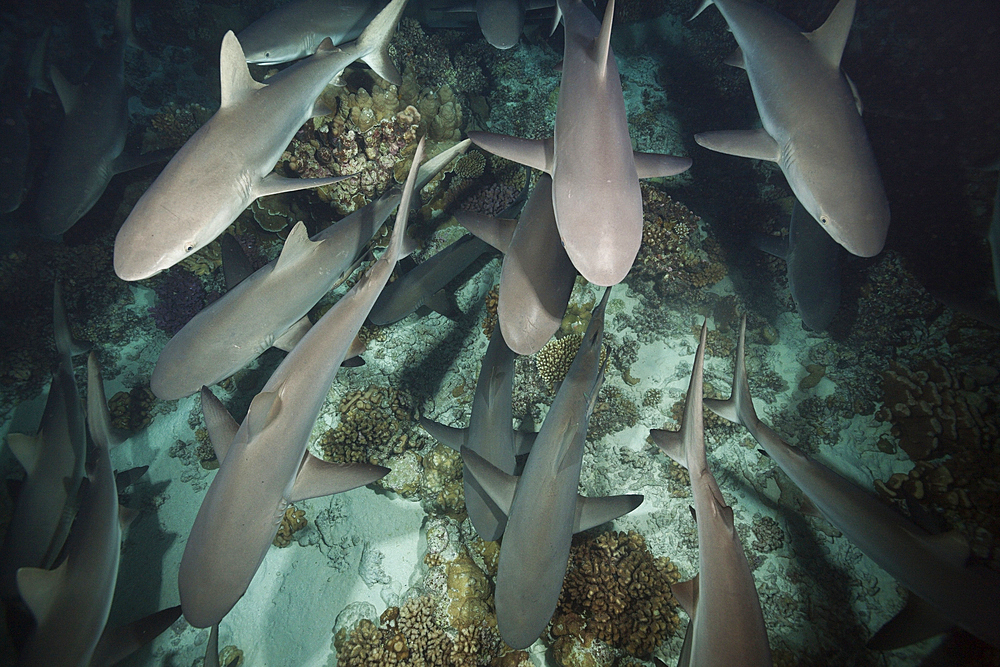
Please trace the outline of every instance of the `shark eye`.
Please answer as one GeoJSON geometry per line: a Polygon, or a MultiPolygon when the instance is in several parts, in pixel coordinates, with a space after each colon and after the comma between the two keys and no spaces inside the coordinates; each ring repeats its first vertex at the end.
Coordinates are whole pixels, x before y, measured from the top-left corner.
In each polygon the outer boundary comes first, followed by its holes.
{"type": "Polygon", "coordinates": [[[819,220],[822,225],[826,225],[829,224],[829,220],[828,216],[824,215],[821,215],[819,220]]]}
{"type": "Polygon", "coordinates": [[[185,252],[191,252],[193,249],[193,245],[189,244],[188,243],[185,247],[185,252]]]}

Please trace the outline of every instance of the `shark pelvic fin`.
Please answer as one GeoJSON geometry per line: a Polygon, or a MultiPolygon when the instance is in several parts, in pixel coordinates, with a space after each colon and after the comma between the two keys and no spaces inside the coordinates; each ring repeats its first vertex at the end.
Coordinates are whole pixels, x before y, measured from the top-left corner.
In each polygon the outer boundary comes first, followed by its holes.
{"type": "Polygon", "coordinates": [[[228,31],[223,38],[220,56],[221,96],[221,108],[225,109],[238,104],[244,100],[253,92],[266,86],[254,80],[250,75],[243,49],[233,31],[228,31]]]}
{"type": "Polygon", "coordinates": [[[274,340],[273,347],[290,352],[313,326],[307,315],[301,318],[294,323],[283,333],[274,340]]]}
{"type": "Polygon", "coordinates": [[[324,461],[307,452],[297,475],[288,501],[293,503],[303,500],[339,493],[372,483],[388,474],[389,469],[381,466],[361,463],[344,464],[324,461]]]}
{"type": "Polygon", "coordinates": [[[681,431],[672,431],[661,429],[650,429],[650,437],[660,450],[682,467],[687,468],[686,452],[681,431]]]}
{"type": "Polygon", "coordinates": [[[503,513],[509,515],[518,478],[504,472],[475,452],[467,447],[463,446],[460,451],[466,468],[472,475],[476,482],[503,513]]]}
{"type": "Polygon", "coordinates": [[[80,94],[80,86],[71,84],[57,67],[53,65],[49,69],[50,77],[56,93],[59,98],[65,113],[69,115],[77,105],[80,94]]]}
{"type": "Polygon", "coordinates": [[[699,575],[687,581],[678,583],[671,586],[671,590],[678,602],[685,610],[692,619],[695,617],[699,593],[699,575]]]}

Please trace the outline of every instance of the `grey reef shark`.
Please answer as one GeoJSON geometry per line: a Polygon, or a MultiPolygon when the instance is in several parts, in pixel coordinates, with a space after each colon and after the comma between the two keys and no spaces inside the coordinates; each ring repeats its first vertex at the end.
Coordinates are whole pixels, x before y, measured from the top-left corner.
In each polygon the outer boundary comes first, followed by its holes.
{"type": "Polygon", "coordinates": [[[325,86],[355,60],[363,60],[382,77],[397,83],[401,80],[386,50],[407,0],[393,0],[365,29],[356,41],[337,48],[326,38],[313,55],[279,72],[263,84],[251,78],[240,42],[230,30],[223,39],[220,59],[221,108],[186,142],[140,198],[117,234],[114,253],[114,270],[123,280],[142,280],[176,264],[213,241],[258,197],[332,184],[351,175],[312,179],[285,178],[272,171],[297,130],[312,117],[331,113],[318,99],[325,86]]]}
{"type": "Polygon", "coordinates": [[[127,93],[124,77],[124,54],[132,29],[131,0],[119,0],[116,13],[115,27],[106,47],[99,52],[81,83],[73,86],[54,65],[50,70],[51,79],[66,114],[55,142],[49,153],[36,200],[37,232],[43,236],[58,237],[67,231],[94,206],[115,174],[168,159],[169,152],[159,151],[138,155],[125,150],[128,126],[127,93]]]}
{"type": "Polygon", "coordinates": [[[335,46],[354,40],[386,4],[385,0],[297,0],[279,6],[252,23],[238,34],[238,39],[244,50],[247,62],[266,66],[290,62],[313,54],[324,39],[329,38],[335,46]]]}
{"type": "Polygon", "coordinates": [[[466,234],[434,255],[428,258],[388,285],[375,304],[369,317],[371,323],[381,327],[399,321],[421,308],[431,308],[446,316],[451,309],[443,288],[465,270],[484,253],[490,250],[490,245],[470,234],[466,234]]]}
{"type": "Polygon", "coordinates": [[[653,429],[650,434],[659,449],[689,471],[698,533],[699,571],[695,578],[672,586],[673,593],[691,618],[686,632],[680,665],[699,667],[770,667],[772,662],[763,615],[753,576],[735,527],[733,509],[727,505],[707,460],[704,436],[703,407],[703,372],[707,327],[706,323],[702,328],[679,432],[653,429]]]}
{"type": "Polygon", "coordinates": [[[968,563],[969,545],[957,531],[932,536],[870,493],[786,442],[758,418],[751,398],[745,363],[745,338],[746,320],[744,316],[738,342],[731,398],[725,401],[706,399],[706,405],[722,417],[745,426],[764,451],[793,481],[822,516],[873,561],[913,594],[902,612],[879,631],[869,642],[869,647],[881,649],[897,648],[939,634],[957,626],[995,647],[1000,647],[1000,574],[985,566],[968,563]]]}
{"type": "Polygon", "coordinates": [[[528,648],[541,635],[555,611],[568,564],[572,535],[624,515],[642,504],[642,495],[626,495],[598,498],[581,498],[578,493],[587,427],[604,375],[600,360],[604,328],[604,312],[611,291],[609,287],[593,314],[578,351],[534,441],[520,477],[507,474],[467,447],[461,449],[463,460],[477,483],[507,516],[495,583],[495,598],[498,629],[505,642],[514,649],[528,648]]]}
{"type": "MultiPolygon", "coordinates": [[[[152,374],[149,386],[157,397],[164,400],[173,400],[196,393],[203,386],[211,386],[234,374],[272,346],[290,351],[312,326],[307,317],[308,311],[346,275],[401,199],[400,189],[393,188],[378,199],[359,209],[310,238],[302,221],[293,227],[278,258],[241,280],[231,279],[237,284],[190,320],[162,349],[152,374]]],[[[421,189],[446,165],[469,146],[466,140],[437,155],[419,168],[416,189],[421,189]]]]}
{"type": "MultiPolygon", "coordinates": [[[[498,329],[494,328],[487,350],[482,362],[474,396],[469,424],[467,429],[453,428],[421,416],[420,423],[424,429],[441,442],[458,451],[466,447],[496,468],[509,475],[516,475],[518,447],[527,440],[528,448],[535,434],[515,434],[512,425],[512,398],[515,355],[506,344],[498,329]]],[[[463,479],[466,507],[474,528],[482,540],[491,541],[498,540],[505,530],[507,518],[505,510],[500,508],[477,482],[466,463],[463,470],[463,479]]]]}
{"type": "Polygon", "coordinates": [[[770,8],[749,0],[705,0],[694,16],[698,16],[709,4],[717,5],[739,46],[726,62],[746,70],[762,124],[760,129],[704,132],[694,136],[699,145],[718,152],[778,163],[797,199],[830,236],[854,255],[869,257],[879,254],[886,240],[890,216],[889,205],[879,170],[860,114],[861,106],[855,87],[839,66],[854,14],[856,0],[840,0],[822,26],[811,33],[803,33],[790,21],[770,8]]]}
{"type": "Polygon", "coordinates": [[[181,615],[179,606],[158,612],[121,631],[105,631],[117,580],[121,550],[122,529],[136,513],[119,507],[116,479],[110,460],[110,450],[113,444],[110,417],[99,366],[93,351],[88,360],[88,391],[87,406],[89,431],[96,446],[96,455],[81,496],[79,511],[70,538],[66,541],[65,557],[55,570],[25,566],[18,571],[17,580],[21,594],[36,619],[37,627],[21,651],[17,665],[21,667],[48,667],[55,665],[82,667],[113,664],[154,638],[172,624],[181,615]]]}
{"type": "Polygon", "coordinates": [[[496,219],[480,214],[462,211],[455,212],[455,219],[466,228],[504,253],[499,285],[498,308],[498,325],[508,346],[519,355],[530,355],[539,351],[559,329],[575,283],[577,272],[561,243],[552,204],[552,178],[547,174],[542,174],[526,203],[518,220],[496,219]]]}
{"type": "Polygon", "coordinates": [[[72,339],[62,298],[61,286],[57,280],[54,287],[53,308],[54,337],[60,363],[51,381],[39,431],[34,437],[21,434],[8,434],[7,441],[9,448],[26,472],[26,477],[16,501],[12,517],[0,550],[0,597],[9,600],[18,597],[17,572],[22,567],[49,568],[55,564],[67,538],[77,507],[77,496],[85,470],[86,448],[86,419],[76,383],[72,357],[78,346],[72,339]]]}
{"type": "Polygon", "coordinates": [[[760,249],[784,260],[789,288],[797,310],[804,324],[813,331],[823,331],[827,329],[839,309],[841,289],[841,256],[844,251],[796,199],[789,225],[787,238],[781,238],[761,235],[756,242],[760,249]]]}
{"type": "Polygon", "coordinates": [[[545,140],[529,140],[482,132],[468,132],[473,142],[487,151],[551,174],[553,207],[559,235],[574,266],[587,281],[603,286],[615,285],[625,277],[636,258],[642,238],[643,214],[639,178],[677,175],[690,167],[691,159],[666,155],[633,153],[619,73],[610,44],[614,0],[608,2],[602,24],[580,0],[558,0],[556,16],[561,16],[565,27],[565,49],[553,137],[545,140]]]}
{"type": "Polygon", "coordinates": [[[207,492],[192,527],[179,568],[179,593],[184,616],[194,627],[216,626],[244,594],[271,545],[287,505],[295,502],[345,491],[374,482],[389,472],[386,467],[364,464],[335,464],[320,460],[307,451],[310,434],[342,361],[403,251],[406,224],[423,147],[422,139],[414,156],[388,248],[347,293],[316,323],[281,363],[253,401],[245,418],[239,426],[208,388],[201,389],[202,404],[211,440],[221,465],[207,492]]]}

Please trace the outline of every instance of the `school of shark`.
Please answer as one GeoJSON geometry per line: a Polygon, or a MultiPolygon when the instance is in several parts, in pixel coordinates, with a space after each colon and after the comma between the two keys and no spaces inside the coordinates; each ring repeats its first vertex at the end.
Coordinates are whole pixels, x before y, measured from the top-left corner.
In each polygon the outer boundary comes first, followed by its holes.
{"type": "MultiPolygon", "coordinates": [[[[639,0],[272,0],[268,2],[35,2],[2,11],[0,126],[1,435],[0,560],[0,664],[21,666],[392,667],[531,667],[861,665],[1000,665],[1000,190],[995,173],[1000,145],[1000,88],[978,82],[955,106],[993,120],[978,139],[925,95],[893,95],[920,31],[940,30],[956,58],[1000,56],[1000,9],[975,6],[935,22],[901,3],[639,0]],[[909,149],[916,128],[933,128],[962,161],[909,149]],[[949,196],[947,216],[927,204],[949,196]],[[893,42],[879,31],[911,31],[893,42]]],[[[922,75],[965,80],[958,66],[929,68],[922,75]]]]}

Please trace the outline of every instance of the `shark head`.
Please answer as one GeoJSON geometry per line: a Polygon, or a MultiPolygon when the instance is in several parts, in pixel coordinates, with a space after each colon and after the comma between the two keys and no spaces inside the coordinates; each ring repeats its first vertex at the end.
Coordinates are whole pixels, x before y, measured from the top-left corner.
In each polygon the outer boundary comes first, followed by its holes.
{"type": "Polygon", "coordinates": [[[883,247],[887,236],[890,217],[888,201],[877,165],[864,133],[854,135],[857,141],[844,141],[837,145],[820,142],[798,148],[798,153],[782,165],[793,192],[806,210],[835,241],[854,255],[865,257],[877,255],[883,247]]]}
{"type": "Polygon", "coordinates": [[[525,8],[521,0],[478,0],[476,4],[477,15],[481,30],[488,43],[499,49],[509,49],[516,45],[523,30],[525,19],[525,8]]]}
{"type": "Polygon", "coordinates": [[[133,217],[140,218],[147,215],[141,198],[115,237],[114,268],[116,273],[122,280],[133,281],[149,278],[169,268],[198,251],[213,240],[211,227],[195,224],[180,224],[177,216],[162,211],[160,216],[168,216],[170,220],[161,220],[162,224],[134,224],[133,217]]]}

